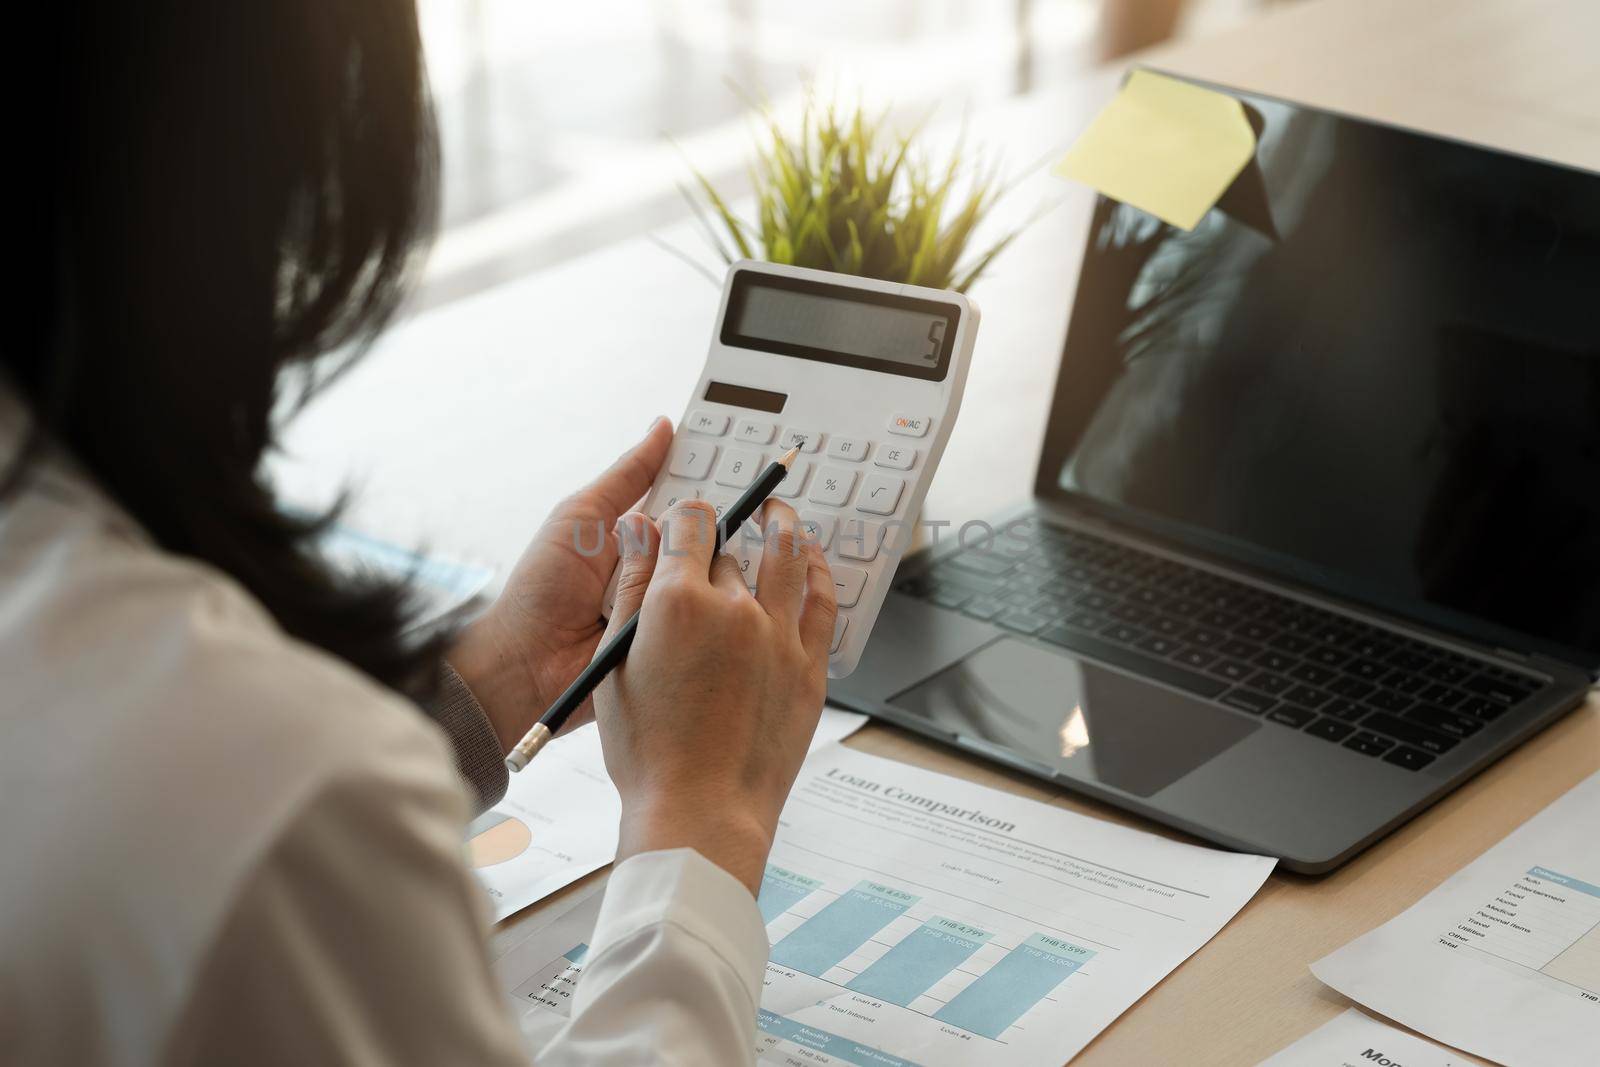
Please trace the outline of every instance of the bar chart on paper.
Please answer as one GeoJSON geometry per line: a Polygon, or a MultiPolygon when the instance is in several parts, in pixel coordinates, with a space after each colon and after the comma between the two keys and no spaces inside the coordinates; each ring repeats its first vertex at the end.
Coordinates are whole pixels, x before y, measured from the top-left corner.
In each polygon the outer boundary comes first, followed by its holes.
{"type": "MultiPolygon", "coordinates": [[[[1258,889],[1272,861],[1181,845],[835,746],[809,761],[787,804],[756,900],[770,945],[757,1019],[758,1059],[782,1067],[841,1065],[960,1067],[981,1059],[988,1067],[1064,1061],[1208,938],[1258,889]]],[[[564,1019],[584,966],[600,899],[597,894],[508,952],[496,966],[531,1042],[548,1037],[564,1019]]]]}

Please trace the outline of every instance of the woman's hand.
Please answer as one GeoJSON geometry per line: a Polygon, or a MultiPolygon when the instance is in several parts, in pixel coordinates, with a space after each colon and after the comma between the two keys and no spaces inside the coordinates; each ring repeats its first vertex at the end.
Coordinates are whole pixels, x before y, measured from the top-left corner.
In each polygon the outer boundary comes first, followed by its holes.
{"type": "MultiPolygon", "coordinates": [[[[447,658],[489,716],[503,750],[508,751],[593,657],[603,629],[603,593],[620,556],[613,526],[648,490],[665,460],[672,440],[671,425],[664,417],[653,421],[644,439],[593,482],[561,503],[536,533],[494,604],[461,634],[447,658]]],[[[568,729],[592,718],[592,704],[588,701],[569,721],[568,729]]]]}
{"type": "Polygon", "coordinates": [[[781,810],[816,727],[826,692],[826,670],[836,613],[832,576],[816,543],[801,536],[794,510],[777,500],[765,506],[767,537],[753,596],[731,555],[715,552],[715,515],[706,501],[688,501],[664,514],[659,529],[642,515],[630,515],[612,629],[640,609],[638,632],[626,662],[596,689],[595,702],[606,765],[623,799],[619,859],[660,848],[692,847],[757,891],[781,810]]]}

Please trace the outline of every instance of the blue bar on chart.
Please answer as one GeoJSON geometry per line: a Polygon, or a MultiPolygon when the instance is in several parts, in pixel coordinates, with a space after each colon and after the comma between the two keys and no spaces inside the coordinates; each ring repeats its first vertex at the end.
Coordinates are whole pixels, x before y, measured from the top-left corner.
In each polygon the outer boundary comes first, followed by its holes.
{"type": "Polygon", "coordinates": [[[818,977],[842,960],[890,922],[917,902],[921,897],[878,883],[864,880],[819,911],[774,945],[770,958],[774,964],[818,977]]]}
{"type": "Polygon", "coordinates": [[[950,919],[934,916],[893,946],[847,985],[851,989],[881,1000],[905,1006],[964,961],[992,937],[991,933],[950,919]]]}
{"type": "Polygon", "coordinates": [[[934,1015],[936,1019],[986,1037],[997,1038],[1012,1024],[1093,956],[1094,951],[1036,932],[967,986],[934,1015]]]}
{"type": "Polygon", "coordinates": [[[564,958],[574,965],[581,964],[586,956],[589,946],[585,943],[579,943],[563,954],[564,958]]]}
{"type": "Polygon", "coordinates": [[[789,910],[792,906],[823,885],[821,881],[772,865],[766,865],[758,897],[758,907],[764,923],[769,924],[778,916],[789,910]]]}

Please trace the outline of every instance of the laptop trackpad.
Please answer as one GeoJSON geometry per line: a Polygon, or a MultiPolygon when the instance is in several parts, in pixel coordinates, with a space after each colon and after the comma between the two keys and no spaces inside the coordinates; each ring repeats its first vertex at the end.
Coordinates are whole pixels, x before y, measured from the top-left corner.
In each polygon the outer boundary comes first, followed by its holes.
{"type": "Polygon", "coordinates": [[[1141,796],[1152,795],[1260,728],[1258,723],[1189,696],[1089,662],[1004,637],[886,702],[935,723],[940,729],[1010,750],[1030,763],[1042,764],[1067,777],[1098,783],[1141,796]]]}

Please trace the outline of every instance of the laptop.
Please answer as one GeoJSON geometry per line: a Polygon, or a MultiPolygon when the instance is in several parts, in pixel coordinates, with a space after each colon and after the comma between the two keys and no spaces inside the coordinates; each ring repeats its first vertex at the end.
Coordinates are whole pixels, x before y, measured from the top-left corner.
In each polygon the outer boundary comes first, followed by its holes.
{"type": "Polygon", "coordinates": [[[953,523],[902,565],[858,670],[830,686],[832,700],[1227,847],[1277,856],[1288,869],[1314,874],[1334,869],[1580,703],[1600,672],[1600,175],[1225,89],[1241,101],[1258,133],[1257,157],[1191,233],[1101,196],[1093,213],[1031,500],[998,517],[924,516],[953,523]]]}

